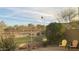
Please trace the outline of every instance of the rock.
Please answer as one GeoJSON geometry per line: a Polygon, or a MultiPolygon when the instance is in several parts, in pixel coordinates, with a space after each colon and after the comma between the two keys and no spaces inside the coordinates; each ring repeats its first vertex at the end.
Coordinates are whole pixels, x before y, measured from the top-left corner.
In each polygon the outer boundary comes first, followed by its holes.
{"type": "Polygon", "coordinates": [[[18,48],[21,49],[26,49],[27,48],[27,44],[25,43],[23,43],[19,45],[18,48]]]}

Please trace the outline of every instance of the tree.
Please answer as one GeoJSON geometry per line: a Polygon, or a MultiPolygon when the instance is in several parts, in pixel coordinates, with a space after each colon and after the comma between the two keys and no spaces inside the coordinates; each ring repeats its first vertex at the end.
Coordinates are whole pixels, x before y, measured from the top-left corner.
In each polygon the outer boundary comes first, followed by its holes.
{"type": "Polygon", "coordinates": [[[62,24],[62,25],[65,30],[75,28],[77,28],[77,23],[74,21],[78,19],[77,18],[78,14],[76,9],[68,8],[69,9],[62,10],[57,16],[57,18],[58,22],[62,24]],[[64,25],[64,23],[65,23],[65,24],[64,25]]]}
{"type": "Polygon", "coordinates": [[[0,37],[4,31],[5,27],[6,29],[6,23],[5,25],[4,21],[0,21],[0,37]]]}
{"type": "Polygon", "coordinates": [[[28,27],[34,27],[34,25],[32,24],[28,24],[28,27]]]}
{"type": "Polygon", "coordinates": [[[53,23],[49,24],[46,28],[46,36],[48,40],[48,44],[59,44],[60,39],[61,39],[63,33],[61,33],[61,29],[62,27],[61,23],[53,23]]]}
{"type": "Polygon", "coordinates": [[[60,15],[59,13],[57,19],[59,22],[63,21],[69,23],[67,22],[72,22],[72,21],[77,15],[77,13],[75,9],[74,9],[68,8],[70,9],[66,9],[60,12],[60,15]]]}
{"type": "MultiPolygon", "coordinates": [[[[64,34],[66,34],[65,37],[67,40],[68,38],[75,37],[73,35],[74,34],[75,30],[72,31],[72,29],[77,29],[78,25],[77,23],[78,22],[78,19],[77,19],[78,14],[76,9],[71,9],[70,7],[69,9],[66,9],[60,12],[60,14],[58,15],[57,19],[59,22],[62,22],[62,25],[65,30],[64,34]],[[63,22],[65,22],[65,24],[63,22]],[[72,35],[71,35],[72,32],[72,35]],[[64,21],[62,22],[62,21],[64,21]],[[65,28],[64,27],[65,27],[65,28]]],[[[77,34],[77,33],[76,34],[77,34]]]]}

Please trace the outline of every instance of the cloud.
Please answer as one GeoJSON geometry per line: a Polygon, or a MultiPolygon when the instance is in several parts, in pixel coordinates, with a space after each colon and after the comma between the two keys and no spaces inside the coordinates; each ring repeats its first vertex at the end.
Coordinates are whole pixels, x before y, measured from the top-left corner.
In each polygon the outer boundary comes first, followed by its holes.
{"type": "Polygon", "coordinates": [[[38,7],[40,8],[36,7],[16,7],[12,8],[8,7],[10,8],[6,7],[5,9],[7,10],[7,9],[11,12],[9,13],[4,15],[0,14],[0,17],[2,17],[6,19],[7,17],[9,20],[9,17],[11,21],[12,20],[16,21],[16,19],[19,24],[19,21],[25,21],[26,22],[37,23],[35,22],[40,23],[44,23],[43,20],[45,20],[46,25],[47,24],[52,22],[56,22],[58,20],[54,20],[56,19],[55,16],[56,18],[56,13],[60,12],[62,9],[65,9],[63,8],[59,8],[55,7],[57,8],[53,7],[55,8],[49,7],[38,7]],[[44,18],[44,19],[41,19],[41,16],[45,17],[44,18]]]}
{"type": "Polygon", "coordinates": [[[15,16],[19,15],[25,17],[27,17],[29,14],[29,18],[31,14],[32,17],[38,18],[40,16],[50,17],[54,17],[52,16],[54,15],[43,12],[41,12],[37,10],[31,10],[30,8],[30,10],[26,8],[22,9],[23,8],[9,8],[9,9],[14,11],[15,12],[11,14],[13,15],[10,14],[10,16],[15,16]],[[37,15],[38,17],[36,17],[37,15]]]}
{"type": "MultiPolygon", "coordinates": [[[[34,20],[35,18],[35,21],[43,22],[41,20],[41,16],[43,16],[45,20],[46,19],[48,18],[48,17],[52,19],[54,19],[54,18],[53,14],[55,13],[51,13],[52,14],[48,13],[49,9],[48,11],[46,7],[45,9],[40,8],[8,8],[8,9],[13,11],[14,12],[8,15],[3,17],[9,17],[16,18],[20,18],[18,17],[22,18],[33,19],[34,20]],[[39,10],[38,11],[38,9],[39,9],[39,10]],[[45,10],[45,13],[44,11],[45,10]],[[46,12],[47,12],[47,13],[46,14],[46,12]]],[[[52,10],[50,11],[52,12],[52,10]]],[[[51,19],[47,19],[49,20],[51,19]]],[[[23,19],[21,19],[21,20],[22,20],[23,19]]]]}

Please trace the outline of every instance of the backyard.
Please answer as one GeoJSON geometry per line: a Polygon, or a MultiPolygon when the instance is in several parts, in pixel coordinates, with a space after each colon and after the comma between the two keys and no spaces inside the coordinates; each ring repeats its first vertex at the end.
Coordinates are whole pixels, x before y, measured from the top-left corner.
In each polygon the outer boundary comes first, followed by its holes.
{"type": "MultiPolygon", "coordinates": [[[[69,7],[63,8],[65,7],[52,8],[54,7],[46,8],[48,7],[42,8],[36,8],[38,7],[32,8],[28,8],[30,9],[23,7],[25,8],[13,8],[13,10],[11,11],[11,15],[13,13],[12,11],[15,10],[14,12],[18,15],[14,18],[18,18],[20,19],[15,19],[12,17],[13,20],[9,19],[11,18],[6,19],[6,21],[4,20],[0,20],[0,50],[3,51],[12,51],[21,50],[26,51],[28,50],[33,51],[31,50],[38,51],[46,51],[44,50],[51,51],[49,50],[53,51],[57,50],[60,51],[60,50],[64,51],[64,50],[66,51],[70,49],[73,50],[71,49],[77,50],[75,49],[79,50],[79,18],[78,20],[79,16],[79,7],[69,7]],[[22,12],[21,10],[17,13],[15,11],[20,9],[25,9],[26,11],[28,10],[32,11],[32,10],[35,12],[22,12]],[[45,11],[44,14],[41,12],[40,14],[40,10],[41,11],[45,11]],[[21,12],[25,15],[20,14],[17,14],[19,13],[21,12]],[[26,16],[28,17],[25,17],[25,16],[26,13],[27,14],[26,16]],[[50,16],[51,15],[53,16],[50,16]]],[[[6,15],[6,17],[8,13],[6,11],[4,11],[10,9],[4,8],[5,10],[3,10],[3,11],[7,13],[6,15]]]]}

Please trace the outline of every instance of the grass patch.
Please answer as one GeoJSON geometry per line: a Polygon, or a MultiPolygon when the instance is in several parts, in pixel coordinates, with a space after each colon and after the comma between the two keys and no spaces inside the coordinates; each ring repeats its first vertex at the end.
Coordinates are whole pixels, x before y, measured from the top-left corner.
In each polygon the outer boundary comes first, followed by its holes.
{"type": "Polygon", "coordinates": [[[31,39],[28,37],[23,37],[21,38],[15,38],[15,42],[17,46],[18,45],[22,43],[26,43],[31,39]]]}

